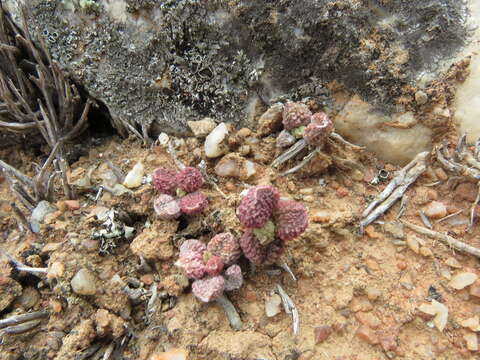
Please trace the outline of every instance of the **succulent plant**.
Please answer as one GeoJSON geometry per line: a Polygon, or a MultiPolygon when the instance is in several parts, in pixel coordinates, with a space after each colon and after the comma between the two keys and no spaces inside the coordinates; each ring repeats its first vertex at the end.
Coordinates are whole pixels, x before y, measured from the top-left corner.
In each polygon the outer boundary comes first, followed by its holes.
{"type": "Polygon", "coordinates": [[[164,168],[156,168],[152,174],[152,181],[155,189],[163,194],[174,195],[177,187],[176,172],[170,169],[164,168]]]}
{"type": "Polygon", "coordinates": [[[253,229],[247,229],[242,236],[239,241],[243,253],[247,259],[255,265],[261,265],[264,261],[266,257],[266,247],[261,245],[253,233],[253,229]]]}
{"type": "Polygon", "coordinates": [[[159,218],[165,220],[169,220],[178,218],[181,214],[181,208],[180,210],[179,200],[167,194],[160,194],[154,201],[154,209],[159,218]]]}
{"type": "Polygon", "coordinates": [[[184,270],[187,277],[191,279],[199,279],[203,278],[206,273],[206,266],[202,255],[203,254],[191,251],[181,254],[179,258],[175,264],[180,267],[184,270]]]}
{"type": "Polygon", "coordinates": [[[277,235],[281,240],[286,241],[290,240],[298,236],[305,231],[308,225],[308,215],[307,210],[304,205],[293,200],[284,200],[280,199],[274,214],[277,235]]]}
{"type": "Polygon", "coordinates": [[[242,225],[248,228],[262,228],[270,218],[279,199],[279,193],[272,185],[259,185],[251,188],[243,198],[237,210],[237,215],[242,225]]]}
{"type": "Polygon", "coordinates": [[[287,102],[284,107],[283,114],[283,119],[282,121],[285,129],[290,130],[301,126],[305,126],[309,124],[312,114],[308,107],[304,104],[297,102],[287,102]]]}
{"type": "Polygon", "coordinates": [[[206,262],[205,266],[207,274],[210,276],[215,276],[220,275],[223,270],[224,266],[224,264],[221,258],[217,256],[213,255],[211,256],[210,256],[206,262]]]}
{"type": "Polygon", "coordinates": [[[208,199],[206,195],[201,192],[197,191],[197,192],[187,194],[180,199],[180,208],[182,212],[189,215],[193,215],[198,214],[204,211],[208,205],[208,199]]]}
{"type": "Polygon", "coordinates": [[[207,250],[207,249],[206,245],[202,242],[198,240],[194,239],[189,239],[185,241],[184,241],[180,247],[180,255],[185,254],[189,252],[195,252],[200,254],[204,254],[202,253],[207,250]]]}
{"type": "Polygon", "coordinates": [[[195,296],[200,300],[204,302],[208,302],[212,301],[216,299],[222,295],[225,289],[225,280],[222,275],[215,276],[197,280],[192,283],[192,291],[195,296]]]}
{"type": "Polygon", "coordinates": [[[188,193],[194,192],[200,189],[204,183],[203,177],[201,173],[198,168],[192,167],[186,167],[180,171],[176,176],[176,182],[178,187],[184,191],[188,193]]]}
{"type": "Polygon", "coordinates": [[[333,123],[325,112],[319,112],[312,115],[310,124],[306,128],[303,134],[303,137],[307,143],[307,144],[317,146],[322,145],[326,139],[330,134],[333,130],[333,123]]]}
{"type": "Polygon", "coordinates": [[[225,265],[230,265],[236,262],[239,258],[241,254],[240,246],[238,240],[234,236],[234,235],[228,232],[220,233],[214,236],[209,242],[207,246],[207,250],[212,254],[220,257],[225,265]]]}

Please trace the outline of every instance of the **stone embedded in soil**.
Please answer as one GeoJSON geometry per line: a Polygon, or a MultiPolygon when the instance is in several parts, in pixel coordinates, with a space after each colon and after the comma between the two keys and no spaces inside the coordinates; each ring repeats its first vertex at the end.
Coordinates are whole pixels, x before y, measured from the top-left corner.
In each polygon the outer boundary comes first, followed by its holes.
{"type": "Polygon", "coordinates": [[[478,351],[479,347],[478,346],[478,338],[477,334],[472,332],[465,333],[463,337],[466,343],[467,349],[470,351],[478,351]]]}
{"type": "Polygon", "coordinates": [[[417,236],[413,236],[409,235],[406,239],[407,246],[415,253],[418,254],[420,249],[420,245],[416,237],[417,236]]]}
{"type": "Polygon", "coordinates": [[[404,239],[405,235],[404,236],[403,224],[397,221],[393,221],[389,222],[385,222],[384,227],[385,232],[386,232],[393,237],[397,239],[404,239]]]}
{"type": "Polygon", "coordinates": [[[138,235],[134,239],[130,244],[130,248],[135,255],[144,257],[146,259],[152,259],[163,260],[170,259],[174,254],[174,249],[171,241],[176,231],[178,225],[176,221],[166,221],[158,220],[150,227],[145,229],[138,235]]]}
{"type": "Polygon", "coordinates": [[[34,209],[30,217],[30,224],[31,228],[34,233],[38,233],[40,230],[40,225],[44,220],[47,215],[55,212],[57,209],[56,207],[47,201],[43,200],[38,203],[38,204],[34,209]]]}
{"type": "Polygon", "coordinates": [[[228,151],[228,147],[224,142],[228,132],[227,126],[223,123],[221,123],[213,129],[206,138],[204,145],[205,155],[209,158],[215,158],[220,156],[224,154],[228,151]]]}
{"type": "Polygon", "coordinates": [[[373,329],[377,329],[382,323],[375,315],[370,312],[357,312],[355,315],[356,319],[362,324],[368,326],[368,327],[373,329]]]}
{"type": "Polygon", "coordinates": [[[480,319],[478,315],[476,315],[467,319],[458,321],[459,324],[463,327],[468,328],[473,331],[476,332],[480,331],[480,319]]]}
{"type": "Polygon", "coordinates": [[[217,176],[224,177],[228,177],[237,178],[242,180],[246,180],[252,176],[257,172],[255,164],[236,153],[229,153],[220,160],[215,167],[215,172],[217,176]]]}
{"type": "Polygon", "coordinates": [[[124,187],[131,189],[139,187],[142,183],[143,178],[144,174],[144,168],[143,164],[139,162],[129,171],[125,177],[123,184],[124,187]]]}
{"type": "Polygon", "coordinates": [[[321,325],[323,326],[315,327],[314,331],[315,343],[315,344],[319,344],[325,341],[331,335],[332,331],[332,327],[328,325],[321,325]]]}
{"type": "Polygon", "coordinates": [[[478,192],[478,188],[474,183],[466,182],[467,183],[462,183],[457,186],[454,191],[454,197],[457,199],[466,201],[472,204],[475,200],[478,192]]]}
{"type": "Polygon", "coordinates": [[[432,300],[431,304],[421,304],[417,309],[427,315],[434,316],[433,320],[433,324],[437,327],[438,330],[442,332],[447,324],[448,318],[448,307],[445,305],[433,299],[432,300]]]}
{"type": "Polygon", "coordinates": [[[96,278],[94,274],[88,270],[84,268],[82,268],[75,274],[71,281],[71,286],[73,291],[78,294],[83,295],[94,295],[96,292],[96,278]]]}
{"type": "Polygon", "coordinates": [[[170,349],[172,350],[152,355],[149,360],[187,360],[188,353],[186,350],[180,349],[170,349]]]}
{"type": "Polygon", "coordinates": [[[268,135],[279,130],[282,126],[282,122],[283,104],[279,103],[276,103],[269,108],[266,112],[261,115],[258,121],[258,125],[257,130],[260,136],[264,136],[268,135]]]}
{"type": "Polygon", "coordinates": [[[457,290],[460,290],[468,286],[473,284],[478,278],[479,277],[475,274],[470,272],[464,272],[454,275],[449,283],[449,286],[457,290]]]}
{"type": "Polygon", "coordinates": [[[265,302],[265,312],[267,317],[273,317],[280,313],[281,309],[281,305],[282,301],[280,296],[277,294],[272,294],[265,302]]]}
{"type": "Polygon", "coordinates": [[[438,201],[432,201],[425,207],[424,212],[426,216],[430,218],[437,219],[445,217],[447,215],[447,211],[446,206],[442,203],[438,201]]]}
{"type": "Polygon", "coordinates": [[[450,257],[445,260],[445,264],[453,268],[459,269],[463,267],[462,266],[457,259],[453,258],[454,257],[450,257]]]}
{"type": "Polygon", "coordinates": [[[480,298],[480,280],[478,280],[470,286],[469,293],[472,296],[477,297],[475,298],[480,298]]]}
{"type": "Polygon", "coordinates": [[[365,325],[361,325],[358,329],[356,333],[356,336],[362,340],[372,345],[375,345],[379,343],[379,339],[375,331],[372,329],[365,325]]]}
{"type": "Polygon", "coordinates": [[[381,290],[377,288],[372,286],[368,286],[365,290],[367,297],[370,301],[376,301],[382,294],[381,290]]]}
{"type": "Polygon", "coordinates": [[[354,299],[353,297],[351,304],[350,303],[350,308],[353,312],[357,312],[361,311],[366,312],[370,311],[374,308],[373,307],[369,300],[365,298],[361,297],[355,297],[354,299]]]}
{"type": "Polygon", "coordinates": [[[211,133],[216,126],[215,121],[212,119],[207,117],[197,121],[188,121],[187,123],[193,133],[194,136],[202,138],[207,136],[210,132],[211,133]]]}

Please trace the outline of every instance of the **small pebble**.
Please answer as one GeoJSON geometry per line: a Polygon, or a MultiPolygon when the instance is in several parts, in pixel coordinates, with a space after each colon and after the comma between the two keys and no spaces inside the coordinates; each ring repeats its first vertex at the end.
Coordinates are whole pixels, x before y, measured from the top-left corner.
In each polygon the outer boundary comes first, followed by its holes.
{"type": "Polygon", "coordinates": [[[415,93],[415,100],[418,105],[422,105],[428,102],[428,96],[424,91],[420,90],[415,93]]]}
{"type": "Polygon", "coordinates": [[[71,286],[73,291],[78,294],[83,295],[94,295],[96,292],[96,281],[95,277],[89,270],[82,268],[75,274],[71,281],[71,286]]]}
{"type": "Polygon", "coordinates": [[[186,350],[180,349],[171,349],[171,350],[153,355],[150,359],[151,360],[187,360],[188,353],[186,350]]]}
{"type": "Polygon", "coordinates": [[[327,210],[317,210],[312,213],[311,218],[312,222],[319,223],[325,223],[329,221],[330,219],[330,212],[327,210]]]}
{"type": "Polygon", "coordinates": [[[366,291],[367,298],[371,301],[376,301],[381,295],[382,294],[380,289],[376,288],[377,287],[368,286],[365,291],[366,291]]]}
{"type": "Polygon", "coordinates": [[[428,204],[424,210],[425,215],[430,218],[437,219],[445,217],[447,215],[447,211],[446,206],[442,203],[437,201],[433,201],[428,204]]]}
{"type": "Polygon", "coordinates": [[[480,281],[478,280],[470,286],[469,294],[474,297],[479,298],[480,298],[480,281]]]}
{"type": "Polygon", "coordinates": [[[315,343],[318,344],[323,342],[331,335],[332,331],[332,327],[328,325],[322,325],[324,326],[315,327],[314,331],[315,343]]]}
{"type": "Polygon", "coordinates": [[[310,195],[306,195],[308,196],[303,196],[303,200],[306,202],[313,202],[315,200],[314,196],[310,195]]]}
{"type": "Polygon", "coordinates": [[[265,303],[265,310],[267,317],[273,317],[279,313],[280,313],[281,309],[281,305],[282,301],[280,296],[278,294],[274,294],[268,298],[265,303]]]}
{"type": "Polygon", "coordinates": [[[407,236],[406,242],[408,247],[415,253],[419,255],[420,245],[416,237],[414,236],[407,236]]]}
{"type": "Polygon", "coordinates": [[[468,333],[466,333],[463,337],[466,342],[467,349],[471,351],[478,351],[478,338],[476,333],[470,332],[468,333]]]}
{"type": "Polygon", "coordinates": [[[212,132],[212,131],[216,126],[216,125],[213,119],[209,118],[204,118],[204,119],[196,121],[188,121],[187,123],[194,135],[194,136],[199,137],[205,137],[212,132]]]}
{"type": "Polygon", "coordinates": [[[356,333],[356,336],[369,344],[374,345],[378,344],[379,342],[378,336],[374,330],[365,325],[361,325],[358,329],[356,333]]]}
{"type": "Polygon", "coordinates": [[[377,232],[376,231],[374,226],[373,225],[369,225],[365,228],[365,232],[368,237],[372,239],[376,239],[380,237],[380,234],[377,232]]]}
{"type": "Polygon", "coordinates": [[[144,167],[142,163],[137,163],[128,174],[127,174],[123,183],[123,186],[130,189],[138,187],[143,184],[142,183],[142,182],[144,174],[144,167]]]}
{"type": "Polygon", "coordinates": [[[238,131],[236,135],[242,138],[246,138],[250,136],[252,133],[253,132],[249,129],[247,128],[243,128],[239,130],[238,131]]]}
{"type": "Polygon", "coordinates": [[[227,127],[225,123],[221,123],[213,129],[208,135],[205,140],[204,146],[205,154],[208,158],[215,158],[220,156],[224,154],[228,151],[228,148],[224,141],[228,133],[227,127]]]}
{"type": "Polygon", "coordinates": [[[422,246],[419,251],[422,256],[428,257],[432,257],[433,255],[433,253],[431,249],[427,247],[423,246],[422,246]]]}
{"type": "Polygon", "coordinates": [[[449,286],[457,290],[460,290],[468,286],[473,284],[478,278],[479,277],[475,274],[470,272],[464,272],[454,275],[449,283],[449,286]]]}
{"type": "Polygon", "coordinates": [[[463,267],[462,266],[458,261],[458,260],[452,257],[449,257],[446,261],[445,259],[445,264],[453,268],[459,269],[463,267]]]}

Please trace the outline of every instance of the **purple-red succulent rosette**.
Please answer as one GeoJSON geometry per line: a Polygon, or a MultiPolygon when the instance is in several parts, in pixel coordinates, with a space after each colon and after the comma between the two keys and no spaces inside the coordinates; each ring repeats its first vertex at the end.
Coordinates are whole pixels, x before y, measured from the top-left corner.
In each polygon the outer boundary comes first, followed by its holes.
{"type": "Polygon", "coordinates": [[[209,302],[216,299],[223,294],[224,291],[230,291],[238,289],[243,285],[243,276],[240,267],[234,263],[240,257],[241,253],[240,245],[237,239],[230,233],[220,233],[213,237],[207,245],[200,241],[195,239],[186,240],[180,247],[180,251],[179,258],[176,265],[183,269],[188,278],[193,279],[192,288],[193,294],[199,299],[204,302],[209,302]]]}
{"type": "Polygon", "coordinates": [[[244,255],[249,261],[255,265],[269,265],[275,263],[283,253],[285,248],[285,242],[293,239],[299,236],[305,231],[308,226],[308,213],[306,207],[301,203],[293,200],[281,199],[278,190],[269,185],[253,186],[242,199],[237,210],[237,215],[241,223],[245,227],[245,231],[238,241],[244,255]]]}
{"type": "Polygon", "coordinates": [[[191,167],[184,167],[181,171],[177,172],[171,169],[163,168],[158,168],[153,171],[152,176],[152,182],[154,187],[160,194],[154,201],[154,208],[158,217],[164,220],[170,220],[178,218],[183,213],[189,215],[194,215],[202,213],[208,206],[208,197],[199,190],[205,182],[201,173],[197,168],[191,167]]]}

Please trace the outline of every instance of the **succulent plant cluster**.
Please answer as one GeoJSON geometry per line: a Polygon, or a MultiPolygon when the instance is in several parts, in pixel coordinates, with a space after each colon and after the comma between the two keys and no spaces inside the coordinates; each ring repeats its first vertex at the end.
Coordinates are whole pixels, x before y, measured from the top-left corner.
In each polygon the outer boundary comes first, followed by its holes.
{"type": "Polygon", "coordinates": [[[287,132],[282,132],[282,138],[278,140],[283,143],[286,136],[290,135],[296,138],[303,138],[308,145],[315,146],[319,146],[323,145],[324,141],[333,130],[333,123],[326,113],[322,112],[318,112],[313,114],[305,104],[298,102],[287,102],[284,107],[282,117],[282,121],[284,128],[287,132]]]}
{"type": "Polygon", "coordinates": [[[305,231],[308,225],[308,216],[307,211],[304,205],[296,201],[285,199],[281,199],[278,190],[269,185],[260,185],[250,189],[242,199],[237,210],[237,216],[242,224],[246,229],[239,241],[242,250],[246,258],[256,265],[267,265],[275,263],[282,254],[284,250],[284,243],[298,236],[305,231]]]}
{"type": "Polygon", "coordinates": [[[243,282],[243,278],[241,268],[235,263],[241,255],[241,250],[238,240],[230,233],[221,233],[214,236],[207,245],[200,241],[193,239],[187,240],[181,245],[180,250],[179,258],[176,264],[184,270],[188,278],[193,279],[192,288],[193,294],[200,300],[204,302],[209,302],[216,299],[222,295],[224,291],[231,291],[240,288],[243,282]]]}
{"type": "Polygon", "coordinates": [[[208,197],[199,190],[204,182],[203,176],[197,168],[191,167],[186,167],[177,173],[173,169],[159,168],[155,169],[152,175],[153,184],[155,188],[161,194],[154,200],[154,208],[159,218],[168,220],[177,218],[183,213],[190,215],[198,214],[204,211],[208,205],[208,197]]]}

